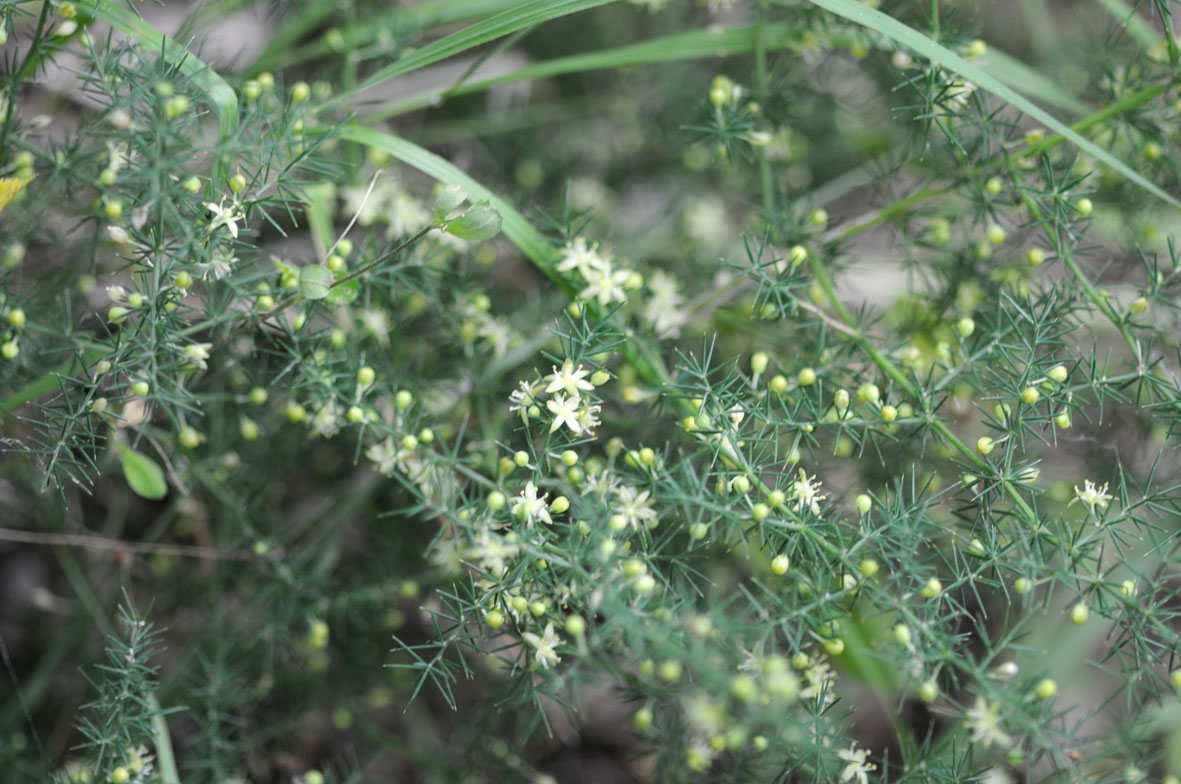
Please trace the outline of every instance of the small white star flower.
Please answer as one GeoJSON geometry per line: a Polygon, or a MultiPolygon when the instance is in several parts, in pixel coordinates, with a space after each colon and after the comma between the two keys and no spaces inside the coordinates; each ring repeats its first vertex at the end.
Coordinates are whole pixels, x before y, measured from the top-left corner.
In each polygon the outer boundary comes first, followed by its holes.
{"type": "Polygon", "coordinates": [[[239,229],[237,222],[244,219],[237,202],[232,202],[227,206],[224,199],[219,203],[208,202],[204,206],[214,214],[210,221],[210,232],[212,233],[222,226],[226,227],[229,232],[234,239],[238,238],[239,229]]]}
{"type": "Polygon", "coordinates": [[[796,512],[801,511],[805,508],[809,508],[814,515],[820,515],[820,503],[824,501],[827,496],[819,492],[820,487],[822,483],[815,481],[815,476],[809,477],[801,467],[798,474],[799,478],[792,483],[791,490],[791,497],[796,503],[796,512]]]}
{"type": "Polygon", "coordinates": [[[478,563],[480,569],[498,578],[506,571],[506,561],[516,556],[520,549],[519,545],[509,542],[505,538],[484,528],[478,533],[472,546],[467,552],[467,556],[478,563]]]}
{"type": "Polygon", "coordinates": [[[520,412],[523,419],[526,417],[528,408],[537,403],[536,398],[540,384],[537,382],[521,380],[519,383],[518,389],[514,390],[509,397],[510,405],[509,409],[510,413],[515,412],[520,412]]]}
{"type": "Polygon", "coordinates": [[[617,504],[614,509],[615,513],[623,517],[627,524],[634,529],[638,529],[642,525],[646,525],[657,518],[657,513],[648,503],[650,491],[638,492],[634,487],[622,486],[616,489],[617,504]]]}
{"type": "Polygon", "coordinates": [[[585,378],[589,373],[580,363],[576,369],[571,359],[566,359],[561,369],[554,367],[554,372],[545,378],[548,383],[545,392],[551,394],[560,390],[564,390],[566,394],[576,399],[580,397],[582,391],[589,391],[594,389],[593,384],[585,378]]]}
{"type": "Polygon", "coordinates": [[[569,397],[559,394],[547,401],[547,408],[554,416],[550,429],[551,433],[556,431],[564,424],[576,435],[582,433],[583,427],[579,420],[580,406],[578,397],[569,397]]]}
{"type": "Polygon", "coordinates": [[[612,269],[610,262],[605,261],[600,268],[592,268],[586,278],[588,285],[581,293],[580,297],[585,300],[596,299],[600,305],[605,306],[615,301],[622,302],[626,301],[626,293],[622,285],[630,278],[631,272],[625,269],[617,270],[612,269]]]}
{"type": "Polygon", "coordinates": [[[857,749],[855,743],[848,748],[838,750],[838,756],[847,763],[841,774],[843,782],[855,781],[859,784],[867,784],[867,774],[876,769],[876,765],[866,761],[870,752],[866,749],[857,749]]]}
{"type": "Polygon", "coordinates": [[[536,519],[548,524],[552,524],[552,519],[549,513],[546,502],[548,494],[538,496],[537,488],[532,481],[528,481],[524,489],[520,495],[513,499],[510,512],[531,527],[536,519]]]}
{"type": "Polygon", "coordinates": [[[529,632],[522,632],[522,638],[535,648],[537,661],[542,666],[548,668],[553,666],[561,661],[556,651],[556,647],[561,641],[555,631],[552,622],[547,624],[542,636],[529,632]]]}
{"type": "Polygon", "coordinates": [[[556,267],[558,272],[578,271],[585,279],[589,279],[590,271],[602,267],[606,262],[605,258],[599,253],[597,244],[588,245],[584,239],[580,238],[566,244],[562,252],[563,254],[556,267]]]}
{"type": "Polygon", "coordinates": [[[1003,747],[1011,744],[1011,737],[999,728],[1000,703],[987,703],[982,697],[977,696],[974,707],[969,709],[965,715],[972,734],[970,739],[972,743],[979,743],[986,748],[995,743],[1003,747]]]}
{"type": "Polygon", "coordinates": [[[1112,497],[1108,492],[1108,484],[1104,483],[1100,488],[1090,480],[1084,480],[1084,490],[1080,490],[1075,484],[1075,499],[1070,503],[1080,502],[1089,508],[1090,513],[1094,514],[1096,509],[1105,510],[1112,497]]]}

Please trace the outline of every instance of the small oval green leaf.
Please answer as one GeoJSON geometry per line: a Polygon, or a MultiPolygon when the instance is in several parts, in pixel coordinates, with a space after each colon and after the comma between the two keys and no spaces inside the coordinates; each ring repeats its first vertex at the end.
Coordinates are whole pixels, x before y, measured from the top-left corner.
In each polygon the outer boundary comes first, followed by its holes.
{"type": "Polygon", "coordinates": [[[340,305],[349,304],[355,300],[358,294],[360,286],[360,280],[353,279],[344,283],[334,286],[330,289],[326,298],[326,302],[331,305],[340,305]]]}
{"type": "Polygon", "coordinates": [[[326,298],[334,281],[333,273],[323,266],[315,265],[310,265],[300,268],[300,291],[304,298],[311,300],[317,300],[326,298]]]}
{"type": "Polygon", "coordinates": [[[467,199],[467,192],[461,185],[452,183],[446,186],[437,197],[434,204],[433,211],[436,218],[441,221],[445,219],[467,199]]]}
{"type": "Polygon", "coordinates": [[[118,444],[122,463],[122,468],[126,481],[133,492],[142,497],[150,499],[161,499],[168,493],[168,485],[162,469],[154,460],[121,444],[118,444]]]}
{"type": "Polygon", "coordinates": [[[501,216],[493,209],[484,205],[478,205],[473,207],[463,215],[450,222],[446,227],[447,232],[462,239],[473,240],[485,240],[496,236],[501,231],[501,216]]]}

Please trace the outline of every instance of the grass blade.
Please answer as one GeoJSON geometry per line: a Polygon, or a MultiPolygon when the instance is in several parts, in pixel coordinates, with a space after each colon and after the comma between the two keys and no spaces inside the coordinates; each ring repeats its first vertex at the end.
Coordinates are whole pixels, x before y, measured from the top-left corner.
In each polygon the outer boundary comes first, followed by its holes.
{"type": "Polygon", "coordinates": [[[1147,50],[1161,43],[1163,38],[1154,28],[1137,13],[1136,9],[1121,0],[1094,0],[1097,4],[1101,6],[1124,27],[1128,35],[1147,50]]]}
{"type": "Polygon", "coordinates": [[[529,0],[516,7],[474,24],[432,43],[381,69],[355,88],[341,94],[327,105],[336,105],[363,91],[396,77],[449,58],[475,47],[526,28],[578,12],[610,3],[615,0],[529,0]]]}
{"type": "Polygon", "coordinates": [[[563,283],[553,270],[551,262],[555,253],[554,248],[528,220],[509,203],[443,158],[411,142],[388,133],[355,125],[345,125],[334,132],[336,137],[385,151],[395,158],[443,183],[457,183],[463,186],[472,202],[485,201],[501,215],[503,234],[519,248],[524,255],[552,280],[563,283]]]}
{"type": "MultiPolygon", "coordinates": [[[[748,54],[755,51],[757,26],[744,26],[724,29],[700,29],[680,32],[621,47],[566,56],[528,65],[510,73],[454,87],[431,90],[387,106],[366,116],[370,120],[378,120],[437,105],[440,99],[479,92],[501,84],[588,71],[748,54]]],[[[1021,62],[1001,52],[991,49],[984,68],[1003,82],[1034,99],[1079,114],[1089,111],[1087,105],[1021,62]]],[[[804,43],[802,34],[797,25],[775,24],[763,28],[763,44],[767,51],[789,50],[804,43]]]]}
{"type": "Polygon", "coordinates": [[[1113,169],[1134,184],[1181,210],[1181,202],[1172,196],[1108,152],[1082,136],[1064,123],[1026,99],[978,66],[971,63],[917,31],[893,18],[854,0],[809,0],[815,5],[890,38],[943,67],[960,75],[1046,126],[1082,150],[1113,169]]]}

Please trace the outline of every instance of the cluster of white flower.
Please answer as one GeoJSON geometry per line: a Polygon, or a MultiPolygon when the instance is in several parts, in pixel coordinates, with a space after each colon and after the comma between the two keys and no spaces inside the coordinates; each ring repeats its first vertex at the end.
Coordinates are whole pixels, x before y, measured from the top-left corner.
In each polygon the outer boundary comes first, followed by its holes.
{"type": "Polygon", "coordinates": [[[586,377],[591,373],[581,365],[575,366],[572,360],[566,359],[561,368],[553,367],[553,372],[542,380],[546,385],[543,390],[539,382],[521,381],[518,388],[510,394],[510,411],[519,413],[526,424],[529,418],[541,416],[541,395],[552,395],[545,403],[545,407],[552,416],[550,427],[551,434],[564,426],[574,435],[592,435],[601,422],[598,417],[602,407],[585,394],[593,390],[595,385],[586,377]]]}
{"type": "Polygon", "coordinates": [[[594,300],[604,307],[615,302],[626,302],[628,288],[635,288],[643,280],[638,274],[627,268],[617,267],[614,259],[596,244],[589,245],[580,237],[566,245],[556,267],[556,271],[564,273],[575,272],[582,278],[585,285],[579,295],[582,300],[594,300]]]}

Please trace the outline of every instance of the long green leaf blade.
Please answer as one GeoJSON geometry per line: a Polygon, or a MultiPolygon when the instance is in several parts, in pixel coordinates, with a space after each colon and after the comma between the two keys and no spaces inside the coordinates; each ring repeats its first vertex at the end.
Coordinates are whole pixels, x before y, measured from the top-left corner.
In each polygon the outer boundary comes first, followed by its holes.
{"type": "Polygon", "coordinates": [[[358,93],[396,77],[449,58],[475,47],[533,26],[581,11],[608,4],[616,0],[529,0],[516,7],[474,24],[424,47],[380,70],[355,88],[338,96],[330,105],[346,100],[358,93]]]}
{"type": "Polygon", "coordinates": [[[545,274],[564,288],[569,288],[553,270],[554,248],[536,228],[513,206],[445,159],[411,142],[388,133],[355,125],[346,125],[333,132],[336,137],[385,151],[395,158],[443,183],[462,185],[473,202],[486,201],[502,218],[502,233],[545,274]]]}
{"type": "Polygon", "coordinates": [[[1149,49],[1158,44],[1163,40],[1162,36],[1130,6],[1122,0],[1094,0],[1101,6],[1123,26],[1129,35],[1143,47],[1149,49]]]}
{"type": "MultiPolygon", "coordinates": [[[[720,29],[700,29],[680,32],[625,46],[556,58],[528,65],[509,73],[448,88],[437,88],[387,106],[365,116],[369,120],[383,119],[436,105],[440,99],[479,92],[501,84],[589,71],[747,54],[755,51],[758,29],[755,25],[720,29]]],[[[1084,113],[1089,109],[1085,104],[1025,64],[996,50],[991,50],[983,67],[1003,82],[1033,98],[1075,113],[1084,113]]],[[[791,50],[805,41],[797,25],[775,24],[763,28],[763,44],[767,51],[791,50]]]]}
{"type": "Polygon", "coordinates": [[[1079,148],[1110,167],[1141,188],[1179,209],[1181,202],[1112,155],[1076,132],[1064,123],[1026,99],[978,66],[974,65],[921,33],[891,17],[854,0],[809,0],[815,5],[888,37],[967,79],[1050,128],[1079,148]]]}

